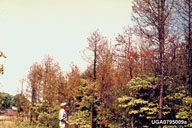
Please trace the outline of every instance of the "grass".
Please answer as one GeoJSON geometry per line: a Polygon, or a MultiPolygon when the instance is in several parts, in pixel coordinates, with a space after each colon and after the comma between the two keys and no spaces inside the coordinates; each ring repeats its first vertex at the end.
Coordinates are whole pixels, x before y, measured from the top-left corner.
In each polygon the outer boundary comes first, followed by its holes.
{"type": "Polygon", "coordinates": [[[30,123],[29,120],[23,121],[20,120],[20,118],[18,118],[15,116],[0,116],[0,128],[44,128],[46,127],[42,127],[28,124],[30,123]]]}
{"type": "Polygon", "coordinates": [[[15,126],[15,122],[14,121],[16,117],[12,116],[13,117],[4,116],[0,116],[0,128],[18,128],[15,126]]]}
{"type": "Polygon", "coordinates": [[[15,122],[13,121],[0,121],[0,128],[17,128],[19,127],[15,126],[15,122]]]}
{"type": "Polygon", "coordinates": [[[32,126],[26,126],[28,127],[25,126],[21,127],[23,126],[16,126],[15,121],[0,121],[0,128],[35,128],[32,126]]]}

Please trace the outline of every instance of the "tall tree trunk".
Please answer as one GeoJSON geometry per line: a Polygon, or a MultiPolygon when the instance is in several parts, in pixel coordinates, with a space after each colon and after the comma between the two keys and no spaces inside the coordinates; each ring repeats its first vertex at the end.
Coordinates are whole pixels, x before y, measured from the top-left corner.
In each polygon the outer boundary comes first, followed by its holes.
{"type": "Polygon", "coordinates": [[[132,67],[130,65],[130,78],[131,80],[133,76],[132,73],[132,67]]]}
{"type": "MultiPolygon", "coordinates": [[[[164,16],[165,18],[164,14],[165,0],[161,0],[159,3],[158,14],[159,14],[158,25],[159,36],[160,50],[160,89],[159,104],[159,116],[158,114],[159,119],[162,119],[163,117],[163,100],[164,84],[165,68],[165,60],[164,53],[165,37],[165,21],[164,16]]],[[[160,125],[157,127],[162,128],[162,126],[160,125]]]]}
{"type": "MultiPolygon", "coordinates": [[[[32,106],[34,106],[34,104],[36,101],[36,95],[37,97],[36,92],[36,87],[33,83],[32,87],[32,91],[31,102],[32,106]]],[[[32,123],[33,119],[33,111],[30,111],[30,123],[32,123]]]]}
{"type": "MultiPolygon", "coordinates": [[[[132,115],[131,120],[131,128],[134,128],[134,115],[132,115]]],[[[132,67],[130,65],[130,76],[131,80],[133,76],[132,73],[132,67]]]]}
{"type": "MultiPolygon", "coordinates": [[[[94,113],[94,91],[92,94],[91,108],[90,112],[91,110],[90,117],[90,128],[94,128],[94,124],[93,120],[94,116],[93,111],[94,113]]],[[[97,56],[97,45],[95,42],[94,56],[94,62],[93,67],[94,65],[93,70],[93,80],[95,83],[96,79],[96,70],[97,56]]]]}
{"type": "Polygon", "coordinates": [[[95,43],[94,56],[94,61],[93,74],[94,75],[93,78],[94,76],[93,80],[95,83],[96,79],[96,70],[97,56],[97,44],[95,43]]]}

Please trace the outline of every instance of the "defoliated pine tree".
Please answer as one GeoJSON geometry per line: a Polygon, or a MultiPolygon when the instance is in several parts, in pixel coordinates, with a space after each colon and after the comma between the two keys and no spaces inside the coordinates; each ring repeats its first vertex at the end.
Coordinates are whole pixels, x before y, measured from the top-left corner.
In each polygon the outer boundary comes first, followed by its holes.
{"type": "Polygon", "coordinates": [[[133,17],[137,24],[139,29],[139,32],[143,34],[146,39],[146,43],[147,42],[150,44],[151,48],[157,51],[155,58],[156,57],[157,58],[157,62],[159,65],[159,72],[161,81],[160,82],[160,86],[159,105],[159,119],[163,119],[163,113],[162,108],[163,110],[163,104],[164,82],[164,78],[166,74],[165,72],[166,56],[166,51],[167,45],[169,45],[170,44],[169,39],[171,37],[170,32],[171,28],[170,30],[171,21],[172,17],[171,16],[173,8],[174,0],[134,0],[133,3],[133,9],[134,15],[133,17]]]}

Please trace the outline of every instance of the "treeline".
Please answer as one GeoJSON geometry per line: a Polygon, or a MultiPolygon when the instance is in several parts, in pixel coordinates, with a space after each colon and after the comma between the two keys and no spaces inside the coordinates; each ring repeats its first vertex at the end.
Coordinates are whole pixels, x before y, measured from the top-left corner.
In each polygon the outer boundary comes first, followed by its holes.
{"type": "Polygon", "coordinates": [[[11,108],[14,104],[14,97],[8,94],[9,93],[4,93],[0,92],[0,110],[11,108]]]}
{"type": "Polygon", "coordinates": [[[59,65],[50,56],[46,56],[41,63],[34,63],[31,67],[27,79],[28,87],[25,95],[30,97],[30,104],[22,104],[23,112],[25,116],[30,110],[30,121],[36,124],[48,127],[58,127],[58,116],[59,104],[64,101],[68,104],[67,112],[70,126],[84,128],[88,127],[95,128],[113,128],[142,127],[140,126],[152,127],[146,123],[150,119],[160,119],[164,118],[171,119],[179,118],[188,119],[188,126],[192,126],[192,45],[192,0],[133,0],[133,20],[135,23],[135,27],[127,27],[124,32],[118,34],[115,38],[115,43],[112,43],[97,30],[91,33],[88,37],[88,47],[85,48],[83,57],[90,63],[85,71],[81,73],[77,65],[71,65],[71,71],[64,74],[59,65]]]}
{"type": "Polygon", "coordinates": [[[24,95],[18,94],[14,96],[11,95],[7,93],[1,92],[0,93],[0,110],[2,110],[2,111],[7,109],[11,109],[15,107],[16,106],[18,107],[18,111],[20,112],[23,111],[23,108],[19,106],[23,106],[20,104],[28,103],[29,105],[29,100],[27,99],[26,98],[24,95]]]}

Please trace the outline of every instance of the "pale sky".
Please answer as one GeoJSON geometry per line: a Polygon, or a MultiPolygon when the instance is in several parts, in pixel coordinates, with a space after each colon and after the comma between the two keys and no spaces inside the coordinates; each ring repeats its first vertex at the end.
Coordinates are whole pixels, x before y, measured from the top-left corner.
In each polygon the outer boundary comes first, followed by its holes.
{"type": "Polygon", "coordinates": [[[30,66],[35,62],[41,62],[44,56],[48,54],[53,57],[55,61],[59,62],[60,66],[64,72],[70,71],[70,64],[73,62],[79,67],[81,71],[85,70],[88,64],[82,57],[81,51],[88,46],[87,38],[94,29],[99,29],[103,36],[108,37],[112,42],[117,34],[123,32],[123,27],[132,24],[131,19],[131,0],[0,0],[0,50],[8,57],[5,59],[0,57],[0,63],[4,65],[5,71],[4,75],[0,75],[0,90],[14,95],[16,94],[21,85],[19,81],[28,74],[30,66]]]}

